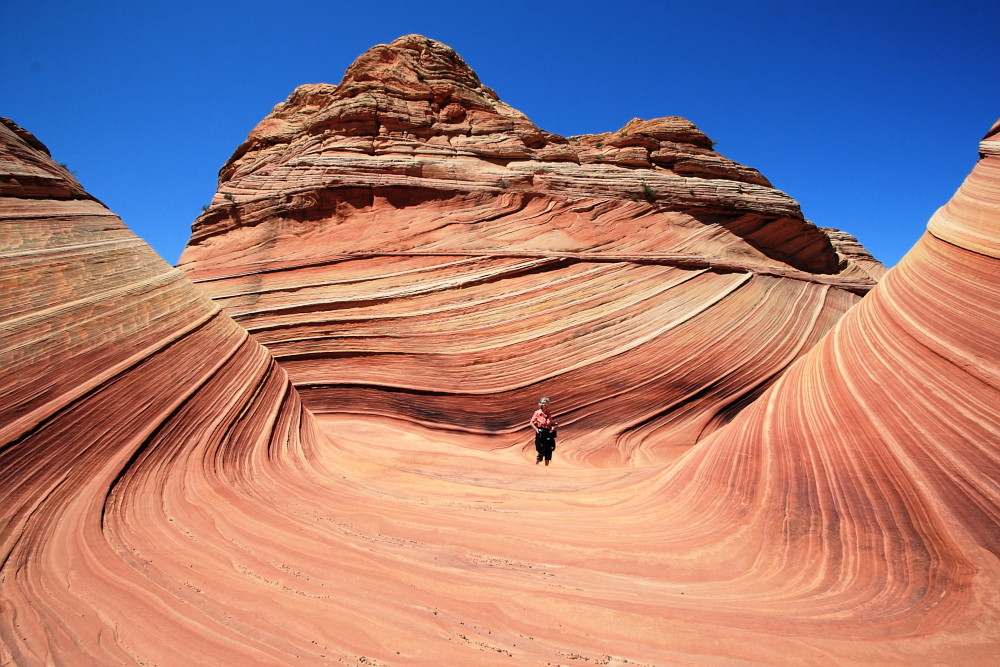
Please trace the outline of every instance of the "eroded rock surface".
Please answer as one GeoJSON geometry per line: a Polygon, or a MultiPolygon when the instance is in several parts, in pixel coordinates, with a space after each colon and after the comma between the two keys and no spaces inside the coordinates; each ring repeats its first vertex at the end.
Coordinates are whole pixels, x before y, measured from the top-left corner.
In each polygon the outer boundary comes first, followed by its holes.
{"type": "Polygon", "coordinates": [[[192,584],[211,560],[231,575],[239,570],[241,547],[226,541],[252,528],[252,522],[224,528],[266,483],[315,467],[315,450],[325,439],[273,358],[176,269],[171,267],[51,159],[39,140],[6,119],[0,119],[0,360],[0,662],[5,665],[66,664],[226,664],[242,655],[261,661],[263,653],[241,650],[237,637],[196,639],[190,632],[209,628],[223,616],[237,624],[247,622],[248,614],[224,611],[192,584]],[[209,550],[190,518],[213,527],[214,546],[209,550]],[[181,634],[194,642],[177,643],[181,634]]]}
{"type": "Polygon", "coordinates": [[[209,210],[197,220],[181,268],[274,354],[317,415],[347,411],[408,417],[415,422],[481,433],[524,433],[524,410],[544,394],[558,397],[578,456],[606,464],[671,460],[730,418],[764,389],[872,286],[884,268],[857,244],[842,243],[803,219],[798,205],[757,172],[715,153],[710,139],[685,118],[634,119],[617,132],[566,138],[542,130],[499,99],[449,47],[415,34],[372,49],[351,65],[340,85],[302,85],[255,128],[221,171],[220,190],[209,210]]]}
{"type": "Polygon", "coordinates": [[[692,520],[708,522],[720,517],[719,506],[708,499],[725,494],[727,508],[741,507],[727,532],[759,555],[754,567],[762,576],[746,583],[746,591],[778,585],[798,592],[804,602],[800,625],[825,625],[819,618],[838,619],[827,631],[855,636],[895,636],[924,643],[933,654],[919,659],[926,663],[981,664],[998,645],[998,608],[987,593],[1000,583],[1000,358],[996,344],[1000,312],[1000,122],[981,143],[981,159],[953,198],[931,218],[927,233],[879,285],[751,407],[705,441],[674,470],[665,491],[682,489],[699,480],[707,483],[700,498],[685,499],[675,510],[692,520]],[[757,536],[781,534],[784,540],[756,551],[757,536]],[[728,469],[738,460],[739,475],[713,478],[712,469],[728,469]]]}
{"type": "Polygon", "coordinates": [[[997,589],[1000,572],[1000,358],[994,340],[1000,321],[1000,143],[995,129],[980,146],[982,159],[912,252],[756,401],[672,464],[597,466],[562,443],[551,468],[530,465],[519,444],[498,447],[499,436],[419,427],[404,409],[387,415],[307,412],[280,366],[178,271],[168,266],[46,156],[37,139],[5,122],[0,133],[0,274],[5,295],[0,328],[0,659],[3,664],[496,664],[990,664],[1000,647],[997,589]]]}

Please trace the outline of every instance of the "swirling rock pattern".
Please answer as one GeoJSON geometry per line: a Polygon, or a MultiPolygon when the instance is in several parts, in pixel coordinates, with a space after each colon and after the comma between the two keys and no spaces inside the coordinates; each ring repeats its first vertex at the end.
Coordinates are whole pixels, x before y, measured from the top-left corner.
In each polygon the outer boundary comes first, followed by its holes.
{"type": "MultiPolygon", "coordinates": [[[[48,156],[46,148],[27,132],[4,118],[0,128],[0,277],[4,295],[0,341],[0,607],[0,664],[143,664],[165,660],[190,664],[191,646],[172,645],[185,628],[211,630],[213,616],[223,616],[216,603],[201,603],[191,582],[205,575],[177,576],[195,563],[230,558],[222,544],[199,549],[198,524],[212,523],[223,532],[225,497],[256,492],[262,477],[279,477],[314,465],[315,449],[325,438],[272,358],[175,268],[170,267],[48,156]],[[184,619],[185,608],[193,611],[198,618],[184,619]]],[[[198,640],[208,663],[223,664],[216,651],[239,656],[231,638],[198,640]]]]}
{"type": "Polygon", "coordinates": [[[850,235],[821,230],[802,218],[798,205],[753,169],[724,158],[691,122],[677,117],[632,121],[618,132],[567,138],[545,132],[501,101],[449,47],[413,34],[372,49],[354,62],[339,85],[302,85],[255,128],[223,169],[214,205],[197,220],[180,264],[184,271],[275,355],[314,413],[361,412],[406,417],[418,423],[479,433],[524,433],[524,413],[542,394],[557,396],[575,456],[603,465],[668,461],[728,420],[754,398],[864,294],[884,270],[850,235]]]}
{"type": "Polygon", "coordinates": [[[923,238],[866,298],[852,310],[761,399],[705,441],[672,471],[666,488],[685,488],[696,480],[705,494],[676,508],[690,520],[701,514],[706,524],[722,517],[720,509],[705,500],[726,493],[728,509],[751,546],[763,535],[782,536],[775,544],[753,549],[758,577],[745,583],[753,590],[771,579],[772,592],[783,588],[778,604],[800,601],[798,624],[826,625],[828,632],[855,636],[902,637],[934,648],[939,661],[961,664],[984,664],[995,660],[1000,617],[991,592],[998,586],[1000,547],[1000,362],[996,344],[1000,317],[1000,122],[981,143],[980,161],[954,197],[934,215],[923,238]],[[739,472],[716,478],[711,469],[733,468],[738,461],[739,472]]]}
{"type": "Polygon", "coordinates": [[[50,159],[38,141],[9,122],[0,125],[0,261],[5,298],[0,333],[0,664],[449,664],[990,664],[1000,648],[997,590],[1000,540],[1000,359],[994,343],[1000,312],[1000,143],[996,128],[981,145],[981,161],[911,253],[756,400],[674,462],[614,467],[564,455],[573,445],[561,444],[552,468],[526,464],[519,446],[498,446],[498,436],[421,428],[407,415],[308,412],[280,366],[182,274],[164,263],[50,159]]]}

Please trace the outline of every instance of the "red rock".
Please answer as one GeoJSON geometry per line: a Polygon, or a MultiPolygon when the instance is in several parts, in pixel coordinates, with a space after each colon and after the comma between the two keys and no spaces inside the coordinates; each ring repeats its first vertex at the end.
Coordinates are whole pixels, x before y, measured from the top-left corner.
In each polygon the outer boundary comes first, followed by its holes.
{"type": "Polygon", "coordinates": [[[193,571],[185,579],[176,575],[207,557],[173,541],[193,542],[192,533],[172,522],[190,510],[209,522],[230,520],[222,505],[204,504],[185,493],[210,494],[216,485],[230,495],[254,477],[253,466],[266,459],[276,471],[310,466],[324,437],[271,357],[176,269],[169,266],[50,158],[42,143],[11,122],[0,118],[0,282],[4,295],[0,315],[0,664],[131,664],[153,654],[153,662],[222,664],[237,656],[263,655],[241,647],[231,637],[176,643],[179,631],[199,627],[183,614],[200,603],[189,587],[193,571]]]}
{"type": "Polygon", "coordinates": [[[1000,575],[1000,361],[996,344],[1000,313],[1000,146],[997,124],[981,145],[981,159],[954,197],[931,218],[926,235],[860,304],[853,308],[822,341],[797,362],[761,399],[705,441],[674,469],[662,492],[681,501],[674,510],[698,525],[721,519],[721,508],[711,500],[725,494],[727,508],[740,516],[714,538],[754,552],[754,564],[730,592],[735,598],[782,580],[785,599],[805,601],[793,622],[798,633],[809,627],[834,635],[899,641],[906,651],[929,650],[930,655],[901,662],[990,663],[1000,640],[998,611],[991,601],[1000,575]],[[702,496],[681,495],[692,482],[699,484],[702,496]],[[766,544],[758,536],[778,534],[784,539],[766,544]],[[740,475],[729,474],[737,460],[740,475]]]}
{"type": "MultiPolygon", "coordinates": [[[[1000,318],[1000,145],[994,132],[981,146],[982,159],[912,252],[758,399],[672,464],[614,467],[582,466],[571,439],[561,442],[552,467],[531,466],[516,444],[498,448],[498,437],[420,428],[399,418],[406,405],[375,401],[367,414],[310,414],[268,353],[49,160],[38,141],[6,122],[0,130],[0,231],[0,272],[4,294],[0,333],[0,664],[307,664],[335,660],[363,664],[683,664],[688,663],[989,664],[1000,646],[995,592],[1000,574],[1000,358],[994,341],[1000,318]]],[[[424,284],[402,283],[386,272],[393,256],[348,261],[349,274],[327,287],[384,281],[383,317],[354,324],[389,327],[424,284]]],[[[609,267],[622,275],[617,290],[633,297],[642,278],[653,292],[662,264],[636,263],[640,277],[605,257],[603,262],[573,262],[551,291],[589,282],[595,311],[620,294],[588,276],[609,267]]],[[[788,284],[807,296],[816,284],[775,266],[773,274],[722,274],[770,286],[763,299],[785,296],[788,284]]],[[[548,301],[540,295],[489,327],[517,331],[519,316],[535,318],[548,301]]],[[[468,340],[455,340],[431,321],[421,338],[468,352],[468,340]]],[[[655,370],[657,358],[603,377],[607,385],[655,370]]],[[[479,262],[480,284],[491,288],[490,272],[516,273],[495,256],[479,262]]],[[[526,285],[554,260],[517,256],[526,285]]],[[[580,354],[579,336],[549,342],[553,356],[580,354]]],[[[424,310],[476,308],[477,295],[458,305],[444,297],[424,310]]],[[[683,298],[702,302],[720,286],[714,279],[683,298]]],[[[650,429],[642,446],[650,451],[671,437],[650,429]]],[[[691,335],[692,359],[717,352],[691,335]]],[[[352,321],[341,317],[331,333],[346,339],[352,321]]],[[[491,298],[502,309],[516,285],[491,298]]],[[[610,338],[618,327],[642,328],[626,319],[607,327],[610,338]]],[[[672,298],[659,306],[668,316],[679,306],[672,298]]],[[[399,266],[413,271],[417,257],[402,257],[399,266]]],[[[788,337],[799,319],[788,309],[788,337]]],[[[595,380],[591,393],[610,394],[595,380]]]]}
{"type": "Polygon", "coordinates": [[[685,118],[635,119],[615,133],[566,138],[543,131],[499,99],[449,47],[415,34],[372,49],[350,67],[340,85],[302,85],[258,125],[221,171],[220,189],[212,207],[196,222],[180,266],[279,360],[315,413],[367,411],[409,418],[420,423],[484,433],[524,433],[523,408],[545,393],[558,396],[578,443],[576,455],[607,464],[673,459],[752,400],[868,290],[882,267],[865,250],[839,254],[829,235],[802,218],[798,205],[754,170],[716,154],[709,138],[685,118]]]}

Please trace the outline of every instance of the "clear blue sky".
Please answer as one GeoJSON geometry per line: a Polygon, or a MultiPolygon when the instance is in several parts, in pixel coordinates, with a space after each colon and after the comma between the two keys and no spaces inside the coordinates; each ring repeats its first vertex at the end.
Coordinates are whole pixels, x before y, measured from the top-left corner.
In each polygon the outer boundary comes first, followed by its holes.
{"type": "Polygon", "coordinates": [[[799,202],[809,220],[853,233],[884,263],[894,265],[919,237],[933,211],[948,199],[975,163],[978,141],[1000,114],[1000,4],[997,0],[901,1],[612,2],[511,0],[501,3],[420,3],[392,1],[182,2],[0,0],[0,115],[11,117],[49,146],[56,161],[68,164],[82,183],[172,264],[178,259],[193,220],[215,192],[218,169],[257,122],[300,83],[339,82],[346,67],[368,47],[416,32],[452,45],[498,95],[544,129],[566,135],[616,130],[634,117],[685,116],[715,140],[720,153],[754,167],[799,202]]]}

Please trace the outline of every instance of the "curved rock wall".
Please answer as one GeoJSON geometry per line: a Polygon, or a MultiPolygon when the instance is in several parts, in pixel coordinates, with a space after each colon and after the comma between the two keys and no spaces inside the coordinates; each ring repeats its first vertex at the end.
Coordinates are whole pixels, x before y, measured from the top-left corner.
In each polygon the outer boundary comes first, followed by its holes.
{"type": "Polygon", "coordinates": [[[558,399],[576,455],[600,466],[672,460],[751,401],[865,293],[884,269],[850,236],[824,232],[802,218],[798,205],[754,170],[716,154],[708,137],[681,117],[631,121],[618,132],[566,138],[543,131],[501,101],[448,46],[412,35],[372,49],[351,66],[339,86],[319,84],[300,87],[254,130],[221,172],[220,190],[211,208],[197,220],[180,267],[273,353],[316,414],[345,412],[402,416],[421,424],[481,433],[525,435],[524,411],[545,394],[558,399]]]}
{"type": "Polygon", "coordinates": [[[882,638],[892,636],[938,646],[940,659],[955,664],[981,664],[996,647],[997,636],[977,629],[998,627],[997,606],[991,600],[1000,569],[1000,365],[995,342],[1000,325],[1000,245],[1000,144],[995,127],[981,145],[981,160],[953,198],[932,217],[926,235],[885,278],[761,398],[726,427],[705,440],[668,474],[663,493],[682,500],[672,508],[687,521],[715,527],[712,538],[753,554],[742,581],[728,590],[733,595],[770,591],[768,605],[797,607],[795,626],[826,627],[825,633],[882,638]],[[701,493],[685,495],[693,484],[701,493]]]}
{"type": "MultiPolygon", "coordinates": [[[[174,645],[177,634],[200,626],[185,614],[212,614],[211,604],[201,605],[183,570],[207,557],[224,558],[220,544],[218,554],[199,548],[196,522],[212,524],[236,518],[224,509],[236,497],[256,496],[264,478],[277,478],[314,466],[315,451],[324,438],[272,357],[178,271],[165,263],[99,202],[90,197],[33,136],[4,118],[0,126],[0,277],[4,293],[0,345],[0,664],[141,664],[150,653],[180,665],[191,657],[189,645],[174,645]]],[[[208,664],[239,654],[238,641],[206,638],[196,643],[208,664]]]]}
{"type": "MultiPolygon", "coordinates": [[[[994,131],[981,146],[982,159],[912,252],[756,400],[670,465],[595,466],[582,443],[561,442],[552,467],[532,466],[520,449],[471,430],[447,432],[375,413],[309,414],[278,364],[179,272],[167,266],[48,157],[40,143],[11,123],[0,125],[0,273],[5,295],[0,332],[0,662],[4,664],[443,664],[989,664],[1000,646],[998,609],[1000,357],[996,350],[1000,206],[1000,144],[994,131]]],[[[721,276],[755,285],[812,283],[736,273],[721,276]]],[[[645,436],[651,452],[666,436],[654,431],[645,436]]],[[[700,279],[673,266],[679,285],[700,279]]]]}

